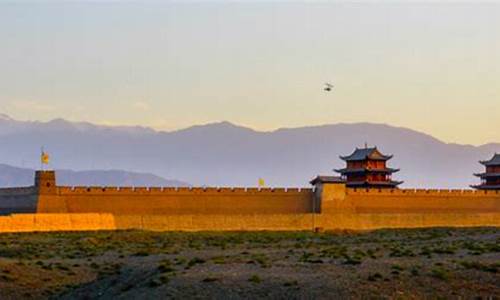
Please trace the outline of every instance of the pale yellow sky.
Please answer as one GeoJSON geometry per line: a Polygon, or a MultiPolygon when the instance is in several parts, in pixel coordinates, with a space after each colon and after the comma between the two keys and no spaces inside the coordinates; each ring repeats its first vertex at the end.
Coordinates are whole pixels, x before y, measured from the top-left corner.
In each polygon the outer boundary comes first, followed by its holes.
{"type": "Polygon", "coordinates": [[[152,126],[158,129],[173,129],[224,120],[261,130],[345,122],[374,122],[407,127],[428,133],[447,142],[478,144],[500,141],[500,4],[432,4],[286,3],[210,3],[48,4],[0,4],[0,66],[0,111],[16,118],[47,120],[60,117],[97,123],[152,126]],[[328,94],[322,90],[324,81],[335,83],[334,91],[328,94]]]}

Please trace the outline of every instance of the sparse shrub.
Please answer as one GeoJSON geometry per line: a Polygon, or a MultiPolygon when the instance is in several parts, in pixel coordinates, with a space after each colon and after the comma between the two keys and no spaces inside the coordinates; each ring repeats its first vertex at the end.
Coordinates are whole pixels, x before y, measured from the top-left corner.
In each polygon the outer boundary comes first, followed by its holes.
{"type": "Polygon", "coordinates": [[[99,267],[99,265],[97,263],[93,262],[90,264],[90,267],[94,269],[98,269],[99,267]]]}
{"type": "Polygon", "coordinates": [[[431,270],[431,276],[442,280],[447,281],[449,278],[449,272],[444,269],[440,268],[435,268],[431,270]]]}
{"type": "Polygon", "coordinates": [[[216,257],[214,257],[212,258],[212,262],[215,264],[225,264],[226,262],[224,257],[220,256],[216,257]]]}
{"type": "Polygon", "coordinates": [[[497,273],[500,266],[500,264],[499,263],[491,264],[485,264],[478,262],[466,261],[460,262],[460,264],[467,269],[472,269],[480,271],[493,273],[497,273]]]}
{"type": "Polygon", "coordinates": [[[140,251],[139,251],[133,254],[133,256],[141,257],[145,257],[150,255],[147,251],[143,250],[142,250],[140,251]]]}
{"type": "Polygon", "coordinates": [[[433,252],[437,254],[454,254],[456,250],[456,249],[450,246],[445,246],[443,247],[434,248],[433,251],[433,252]]]}
{"type": "Polygon", "coordinates": [[[344,246],[339,246],[341,247],[333,247],[325,249],[321,251],[321,256],[324,257],[329,257],[335,259],[336,259],[347,256],[348,249],[344,246]]]}
{"type": "Polygon", "coordinates": [[[58,264],[56,267],[57,269],[65,271],[70,271],[69,267],[65,265],[58,264]]]}
{"type": "Polygon", "coordinates": [[[376,250],[372,249],[368,249],[366,253],[369,257],[373,259],[377,259],[376,252],[376,250]]]}
{"type": "Polygon", "coordinates": [[[15,279],[11,276],[7,274],[3,274],[1,275],[0,276],[0,281],[9,282],[15,281],[13,280],[15,279]]]}
{"type": "Polygon", "coordinates": [[[428,256],[426,257],[430,258],[432,257],[432,253],[431,249],[430,249],[427,247],[423,247],[421,250],[420,255],[424,256],[428,256]]]}
{"type": "Polygon", "coordinates": [[[134,284],[132,283],[128,283],[121,289],[121,291],[125,292],[129,291],[134,288],[134,284]]]}
{"type": "Polygon", "coordinates": [[[182,265],[186,263],[187,261],[187,259],[182,257],[180,258],[176,258],[174,259],[175,263],[175,265],[182,265]]]}
{"type": "Polygon", "coordinates": [[[375,274],[370,274],[367,279],[369,280],[367,281],[371,281],[373,282],[383,278],[383,276],[379,273],[373,273],[375,274]]]}
{"type": "Polygon", "coordinates": [[[362,258],[366,256],[366,253],[363,251],[359,249],[355,249],[353,252],[355,257],[362,258]]]}
{"type": "Polygon", "coordinates": [[[404,269],[402,266],[395,264],[391,266],[391,269],[394,270],[399,271],[403,271],[404,269]]]}
{"type": "Polygon", "coordinates": [[[149,286],[152,287],[157,287],[162,285],[162,282],[158,279],[153,279],[149,282],[149,286]]]}
{"type": "Polygon", "coordinates": [[[196,257],[192,259],[188,262],[187,267],[190,268],[198,264],[204,264],[206,261],[203,259],[196,257]]]}
{"type": "Polygon", "coordinates": [[[164,284],[167,284],[170,280],[171,279],[167,276],[163,275],[159,277],[160,281],[164,284]]]}
{"type": "Polygon", "coordinates": [[[292,280],[294,281],[288,281],[284,283],[284,286],[287,287],[298,286],[298,281],[296,280],[292,280]]]}
{"type": "Polygon", "coordinates": [[[248,263],[250,264],[254,263],[258,263],[262,268],[266,268],[269,267],[267,260],[267,257],[263,254],[255,254],[251,256],[252,260],[247,262],[248,263]]]}
{"type": "Polygon", "coordinates": [[[344,260],[343,264],[348,265],[358,265],[362,263],[362,262],[361,258],[355,257],[353,257],[347,256],[345,262],[344,260]]]}
{"type": "Polygon", "coordinates": [[[315,258],[313,253],[308,252],[304,252],[300,258],[299,257],[299,262],[312,263],[323,263],[323,260],[319,258],[315,258]]]}
{"type": "Polygon", "coordinates": [[[174,272],[175,270],[171,265],[171,261],[167,259],[165,260],[163,260],[158,267],[158,270],[162,273],[167,273],[174,272]]]}
{"type": "Polygon", "coordinates": [[[262,280],[261,279],[258,275],[255,275],[251,276],[248,280],[248,281],[256,284],[261,283],[262,280]]]}
{"type": "Polygon", "coordinates": [[[412,250],[405,248],[398,248],[394,247],[390,249],[390,252],[389,256],[392,257],[414,257],[415,255],[412,250]]]}

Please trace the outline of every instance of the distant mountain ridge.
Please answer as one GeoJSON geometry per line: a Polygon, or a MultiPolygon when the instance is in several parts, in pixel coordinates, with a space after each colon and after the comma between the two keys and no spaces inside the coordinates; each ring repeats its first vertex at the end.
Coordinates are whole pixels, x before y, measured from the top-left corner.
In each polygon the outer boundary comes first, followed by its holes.
{"type": "Polygon", "coordinates": [[[296,128],[284,128],[269,132],[262,132],[225,122],[195,126],[171,132],[158,131],[144,127],[111,127],[82,122],[75,123],[59,119],[47,122],[22,122],[5,116],[0,118],[0,162],[12,165],[25,165],[35,168],[38,164],[39,149],[42,144],[51,154],[54,167],[61,169],[83,170],[88,169],[120,169],[157,174],[165,178],[173,178],[200,186],[255,186],[262,176],[270,186],[307,186],[310,179],[318,174],[331,175],[334,169],[344,165],[338,156],[350,154],[356,146],[361,147],[366,142],[371,146],[376,145],[383,153],[395,155],[388,165],[402,170],[394,175],[394,179],[406,181],[401,187],[436,188],[465,188],[479,181],[472,174],[484,170],[478,161],[488,159],[496,152],[500,152],[500,143],[492,143],[480,146],[452,144],[445,143],[427,134],[404,128],[372,123],[337,124],[296,128]]]}
{"type": "MultiPolygon", "coordinates": [[[[181,187],[190,186],[187,183],[174,180],[168,180],[152,174],[129,172],[118,170],[95,170],[83,171],[57,170],[57,183],[61,186],[115,186],[119,187],[123,186],[148,187],[181,187]]],[[[0,187],[19,187],[32,186],[34,183],[34,169],[21,168],[0,164],[0,187]]]]}

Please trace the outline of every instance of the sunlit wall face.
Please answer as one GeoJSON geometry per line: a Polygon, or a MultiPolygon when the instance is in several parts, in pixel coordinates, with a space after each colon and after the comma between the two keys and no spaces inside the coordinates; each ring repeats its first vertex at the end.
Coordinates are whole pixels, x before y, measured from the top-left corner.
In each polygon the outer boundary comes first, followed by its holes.
{"type": "Polygon", "coordinates": [[[0,3],[0,111],[16,118],[46,120],[57,117],[108,124],[141,124],[163,129],[175,129],[195,124],[226,120],[264,130],[286,127],[344,122],[381,122],[421,130],[446,141],[478,144],[500,140],[500,4],[436,4],[272,3],[145,3],[121,4],[71,3],[25,3],[19,4],[0,3]],[[325,80],[336,85],[331,93],[323,91],[325,80]]]}

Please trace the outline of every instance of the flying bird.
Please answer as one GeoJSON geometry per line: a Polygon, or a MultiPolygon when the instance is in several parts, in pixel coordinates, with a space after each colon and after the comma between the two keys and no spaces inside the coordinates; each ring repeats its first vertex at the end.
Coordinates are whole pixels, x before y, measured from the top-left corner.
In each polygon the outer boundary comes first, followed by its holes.
{"type": "Polygon", "coordinates": [[[333,85],[329,83],[325,83],[325,87],[324,90],[328,92],[330,92],[333,88],[334,86],[333,85]]]}

